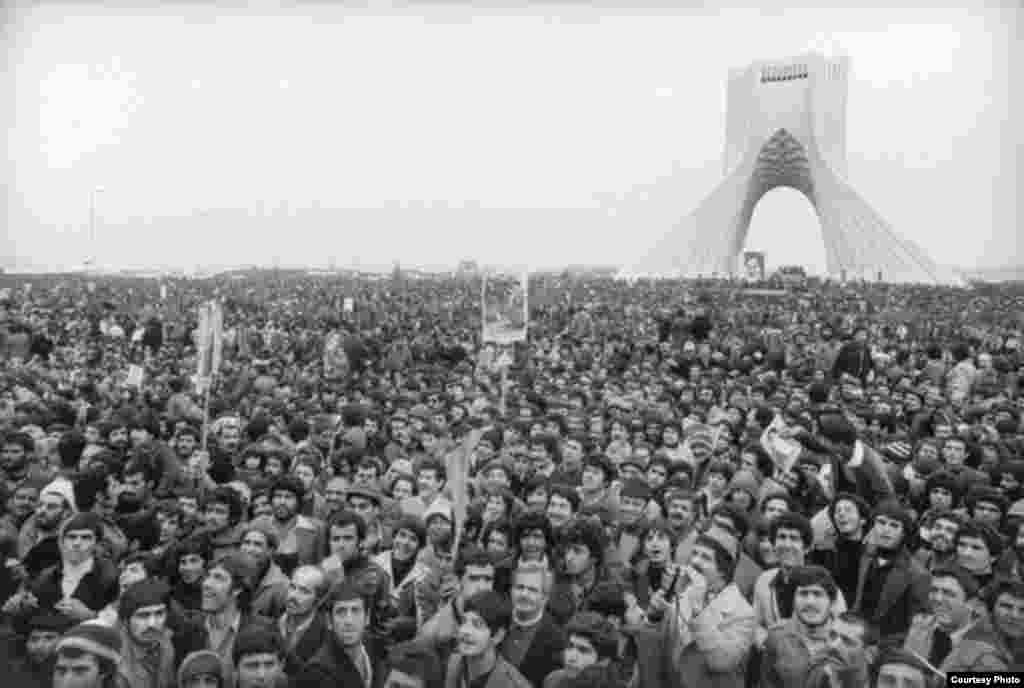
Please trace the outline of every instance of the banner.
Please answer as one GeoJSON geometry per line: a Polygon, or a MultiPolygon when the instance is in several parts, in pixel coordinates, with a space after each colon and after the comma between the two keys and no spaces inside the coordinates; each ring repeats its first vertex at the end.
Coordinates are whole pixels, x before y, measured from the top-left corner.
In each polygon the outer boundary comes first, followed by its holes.
{"type": "Polygon", "coordinates": [[[332,332],[327,338],[325,342],[323,359],[324,377],[329,378],[341,377],[347,374],[349,370],[349,361],[347,353],[344,348],[344,341],[340,332],[332,332]]]}
{"type": "Polygon", "coordinates": [[[197,360],[197,376],[201,378],[209,378],[220,369],[223,343],[223,317],[220,304],[216,301],[209,301],[199,305],[199,324],[197,338],[198,353],[197,360]]]}
{"type": "Polygon", "coordinates": [[[757,281],[765,280],[765,256],[764,252],[748,251],[744,253],[744,275],[748,280],[757,281]]]}
{"type": "Polygon", "coordinates": [[[144,378],[144,370],[141,365],[133,364],[129,366],[125,385],[132,387],[141,388],[144,378]]]}
{"type": "Polygon", "coordinates": [[[483,327],[482,338],[484,342],[491,342],[499,344],[509,344],[526,339],[528,316],[528,274],[524,272],[519,281],[502,278],[491,278],[484,276],[482,290],[482,319],[483,327]]]}

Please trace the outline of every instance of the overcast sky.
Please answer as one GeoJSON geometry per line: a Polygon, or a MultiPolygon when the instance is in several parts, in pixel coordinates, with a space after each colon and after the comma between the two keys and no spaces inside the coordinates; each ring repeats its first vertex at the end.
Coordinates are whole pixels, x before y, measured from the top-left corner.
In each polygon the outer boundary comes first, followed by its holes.
{"type": "MultiPolygon", "coordinates": [[[[8,132],[3,168],[6,231],[1,253],[22,265],[78,267],[89,254],[90,189],[103,187],[95,196],[95,254],[110,267],[225,265],[242,263],[337,264],[453,264],[463,257],[504,264],[622,263],[633,258],[697,205],[721,180],[727,73],[758,59],[783,58],[816,49],[852,59],[848,114],[848,180],[902,235],[926,247],[939,263],[968,266],[1024,263],[1021,246],[1024,107],[1016,65],[1024,66],[1024,11],[1013,1],[934,9],[751,9],[537,3],[501,9],[494,3],[318,4],[251,3],[256,9],[236,10],[175,2],[99,7],[85,2],[25,4],[4,9],[0,122],[8,132]]],[[[800,262],[822,267],[825,253],[813,209],[798,192],[783,188],[766,195],[755,212],[747,248],[767,250],[769,264],[800,262]]]]}

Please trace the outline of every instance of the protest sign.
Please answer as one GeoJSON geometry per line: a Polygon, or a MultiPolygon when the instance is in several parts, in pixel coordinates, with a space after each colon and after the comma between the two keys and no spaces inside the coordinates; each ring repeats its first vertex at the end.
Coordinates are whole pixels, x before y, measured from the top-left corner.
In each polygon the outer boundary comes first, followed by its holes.
{"type": "Polygon", "coordinates": [[[526,337],[528,318],[528,275],[524,272],[519,280],[485,277],[483,281],[482,294],[482,303],[483,341],[506,345],[518,341],[524,341],[526,337]]]}

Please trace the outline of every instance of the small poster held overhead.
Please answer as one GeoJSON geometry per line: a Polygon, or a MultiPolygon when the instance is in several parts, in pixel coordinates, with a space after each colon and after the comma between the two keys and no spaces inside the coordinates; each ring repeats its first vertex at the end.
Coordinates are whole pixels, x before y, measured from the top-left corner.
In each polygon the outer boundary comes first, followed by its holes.
{"type": "Polygon", "coordinates": [[[197,375],[201,378],[210,378],[219,370],[222,356],[223,317],[220,303],[212,300],[199,305],[199,325],[197,333],[198,360],[197,369],[197,375]]]}
{"type": "Polygon", "coordinates": [[[482,291],[482,338],[485,343],[493,343],[506,345],[525,340],[528,326],[528,273],[524,272],[519,279],[492,278],[484,277],[482,291]]]}
{"type": "Polygon", "coordinates": [[[324,377],[329,379],[343,377],[347,375],[350,369],[350,364],[347,352],[344,347],[344,340],[341,332],[332,332],[325,341],[323,359],[324,377]]]}

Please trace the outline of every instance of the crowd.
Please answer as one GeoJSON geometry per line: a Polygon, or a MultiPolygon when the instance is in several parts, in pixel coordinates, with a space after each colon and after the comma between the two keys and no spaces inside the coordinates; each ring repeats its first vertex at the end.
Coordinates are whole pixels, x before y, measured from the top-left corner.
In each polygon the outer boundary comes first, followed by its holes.
{"type": "Polygon", "coordinates": [[[343,277],[274,271],[195,280],[0,276],[0,554],[0,657],[14,686],[69,688],[671,688],[935,688],[954,671],[1024,671],[1024,412],[1021,288],[1013,285],[955,288],[821,282],[751,291],[732,281],[620,281],[563,274],[531,278],[529,337],[504,354],[481,340],[480,280],[468,277],[343,277]],[[197,306],[213,298],[223,304],[223,359],[212,378],[197,378],[197,306]]]}

